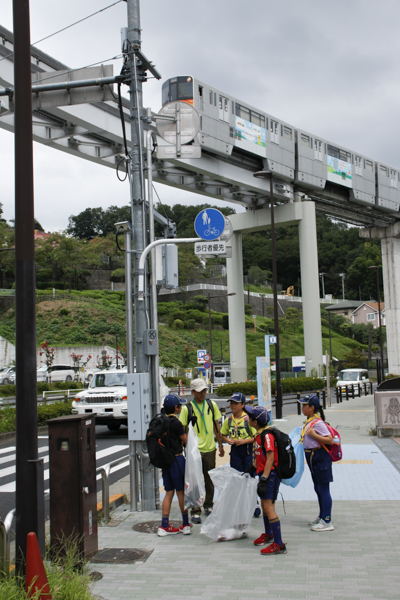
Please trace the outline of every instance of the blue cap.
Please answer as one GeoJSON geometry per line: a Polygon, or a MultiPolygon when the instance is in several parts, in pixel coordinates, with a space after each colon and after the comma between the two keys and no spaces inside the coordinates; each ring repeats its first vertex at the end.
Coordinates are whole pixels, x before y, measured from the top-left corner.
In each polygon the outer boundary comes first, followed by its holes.
{"type": "Polygon", "coordinates": [[[246,404],[244,410],[251,418],[257,421],[260,426],[266,425],[268,421],[268,411],[262,406],[258,406],[254,407],[250,405],[246,404]]]}
{"type": "Polygon", "coordinates": [[[320,402],[318,397],[317,394],[309,394],[298,400],[299,403],[315,407],[316,409],[320,408],[320,402]]]}
{"type": "Polygon", "coordinates": [[[229,402],[233,401],[238,403],[242,403],[245,404],[246,400],[245,401],[245,396],[243,393],[237,392],[230,397],[229,402]]]}
{"type": "Polygon", "coordinates": [[[176,394],[168,394],[164,399],[163,406],[165,407],[172,408],[176,406],[178,406],[183,403],[185,403],[185,402],[184,398],[183,400],[176,394]]]}

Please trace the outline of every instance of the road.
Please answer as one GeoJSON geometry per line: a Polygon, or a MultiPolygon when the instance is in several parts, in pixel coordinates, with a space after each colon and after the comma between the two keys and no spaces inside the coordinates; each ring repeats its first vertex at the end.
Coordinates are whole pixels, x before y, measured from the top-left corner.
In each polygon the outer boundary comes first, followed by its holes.
{"type": "MultiPolygon", "coordinates": [[[[8,512],[15,507],[15,441],[0,444],[0,519],[4,519],[8,512]]],[[[96,466],[99,467],[128,454],[128,450],[127,427],[122,427],[118,432],[111,432],[104,426],[96,426],[96,466]]],[[[49,472],[48,435],[38,437],[39,458],[44,458],[44,480],[46,494],[49,490],[49,472]]],[[[122,465],[117,466],[110,476],[110,485],[128,474],[128,463],[122,463],[122,465]]],[[[101,491],[101,476],[97,475],[97,491],[101,491]]],[[[49,503],[46,501],[46,518],[48,517],[49,503]]]]}

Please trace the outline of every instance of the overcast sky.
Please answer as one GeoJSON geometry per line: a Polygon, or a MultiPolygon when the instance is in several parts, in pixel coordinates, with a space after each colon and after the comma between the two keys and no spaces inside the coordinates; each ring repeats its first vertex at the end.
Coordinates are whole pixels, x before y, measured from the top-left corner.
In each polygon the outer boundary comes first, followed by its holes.
{"type": "MultiPolygon", "coordinates": [[[[144,85],[144,105],[158,111],[161,105],[161,82],[175,75],[191,75],[279,118],[339,144],[399,168],[400,78],[400,9],[398,0],[338,0],[331,2],[320,0],[194,0],[141,0],[142,50],[163,75],[162,81],[150,81],[144,85]]],[[[35,178],[35,216],[47,231],[64,230],[68,224],[68,217],[90,207],[128,204],[129,187],[117,181],[114,171],[34,143],[35,178]]],[[[39,49],[72,68],[82,67],[120,54],[120,28],[126,25],[126,2],[121,3],[38,45],[39,49]]],[[[31,0],[31,43],[110,4],[112,0],[95,0],[59,2],[52,0],[31,0]]],[[[14,174],[13,135],[0,129],[0,197],[7,220],[14,217],[14,174]]],[[[159,185],[157,189],[162,201],[168,203],[202,203],[206,198],[159,185]]],[[[12,31],[12,0],[2,0],[0,24],[12,31]]],[[[114,73],[120,72],[121,60],[115,60],[114,73]]]]}

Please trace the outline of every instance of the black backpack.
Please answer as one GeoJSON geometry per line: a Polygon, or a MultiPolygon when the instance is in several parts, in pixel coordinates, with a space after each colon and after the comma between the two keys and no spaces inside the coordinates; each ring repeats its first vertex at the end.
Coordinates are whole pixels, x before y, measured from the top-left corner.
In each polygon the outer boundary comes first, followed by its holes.
{"type": "Polygon", "coordinates": [[[174,452],[170,449],[169,430],[171,419],[165,415],[161,414],[155,416],[150,423],[146,435],[146,441],[150,463],[156,467],[165,469],[171,466],[175,458],[174,452]]]}
{"type": "Polygon", "coordinates": [[[278,465],[275,466],[278,476],[282,479],[289,479],[294,476],[296,469],[296,457],[290,437],[285,433],[274,427],[270,427],[270,428],[263,430],[261,434],[261,443],[263,451],[265,452],[264,443],[266,434],[270,433],[274,436],[278,452],[278,465]]]}

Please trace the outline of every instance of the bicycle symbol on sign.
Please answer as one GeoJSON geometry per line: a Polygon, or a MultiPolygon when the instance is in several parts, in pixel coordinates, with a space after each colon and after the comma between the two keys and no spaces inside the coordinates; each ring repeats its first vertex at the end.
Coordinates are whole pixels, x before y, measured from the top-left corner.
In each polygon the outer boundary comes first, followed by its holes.
{"type": "Polygon", "coordinates": [[[210,236],[210,235],[214,236],[218,236],[220,232],[214,227],[210,227],[205,231],[204,232],[204,236],[210,236]]]}

